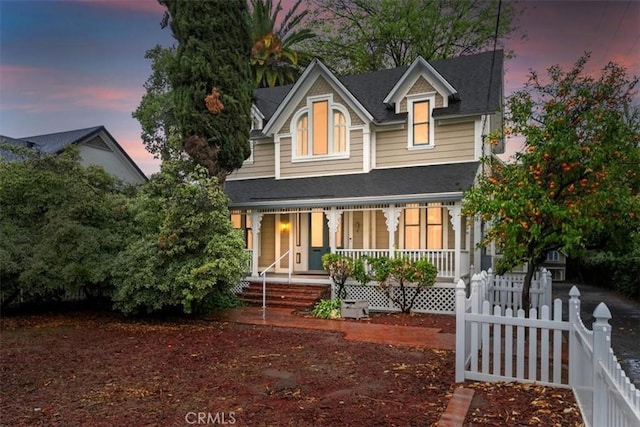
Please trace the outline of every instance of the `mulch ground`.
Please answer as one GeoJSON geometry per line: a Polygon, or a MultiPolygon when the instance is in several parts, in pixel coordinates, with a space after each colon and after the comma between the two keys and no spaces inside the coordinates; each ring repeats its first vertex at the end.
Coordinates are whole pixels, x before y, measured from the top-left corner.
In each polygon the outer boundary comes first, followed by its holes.
{"type": "MultiPolygon", "coordinates": [[[[202,424],[265,426],[385,425],[390,426],[431,426],[438,421],[454,389],[454,353],[447,351],[423,350],[348,341],[336,332],[244,325],[201,320],[132,320],[110,313],[79,312],[5,317],[1,318],[0,425],[7,426],[146,426],[176,426],[202,424]]],[[[466,423],[480,425],[581,425],[582,420],[569,390],[510,384],[467,383],[477,391],[466,423]]],[[[454,319],[448,316],[412,315],[373,315],[369,322],[417,326],[440,327],[445,332],[455,331],[454,319]]]]}

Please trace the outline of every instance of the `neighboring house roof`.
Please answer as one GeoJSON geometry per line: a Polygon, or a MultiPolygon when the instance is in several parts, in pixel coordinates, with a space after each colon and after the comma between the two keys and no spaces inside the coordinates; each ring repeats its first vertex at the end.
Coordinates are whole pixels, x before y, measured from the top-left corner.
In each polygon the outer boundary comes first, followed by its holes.
{"type": "Polygon", "coordinates": [[[480,162],[466,162],[448,164],[373,170],[368,173],[352,174],[348,175],[275,180],[271,178],[231,181],[225,181],[225,191],[232,201],[231,208],[277,208],[290,204],[297,207],[322,205],[343,206],[365,201],[371,203],[411,202],[413,198],[425,201],[432,194],[434,200],[461,200],[463,191],[473,186],[480,162]]]}
{"type": "MultiPolygon", "coordinates": [[[[103,132],[110,141],[103,141],[108,149],[115,149],[126,161],[128,165],[139,177],[138,181],[146,181],[147,179],[144,173],[117,142],[103,125],[94,127],[41,135],[37,135],[20,138],[14,138],[0,135],[0,144],[8,144],[33,149],[43,154],[55,154],[60,152],[68,146],[88,142],[103,132]]],[[[0,156],[4,157],[10,160],[16,160],[17,156],[6,150],[0,150],[0,156]]]]}
{"type": "MultiPolygon", "coordinates": [[[[488,52],[436,61],[427,63],[447,82],[455,89],[456,93],[445,108],[436,108],[433,112],[434,117],[462,116],[497,112],[501,105],[503,73],[503,51],[499,50],[495,52],[495,62],[493,66],[493,73],[491,77],[492,63],[494,59],[494,52],[488,52]]],[[[337,78],[356,100],[371,114],[376,122],[395,121],[406,117],[406,113],[396,114],[393,108],[383,102],[409,69],[407,66],[341,77],[337,78]]],[[[255,104],[265,117],[265,121],[269,121],[294,85],[288,85],[271,88],[263,88],[255,91],[255,104]]]]}

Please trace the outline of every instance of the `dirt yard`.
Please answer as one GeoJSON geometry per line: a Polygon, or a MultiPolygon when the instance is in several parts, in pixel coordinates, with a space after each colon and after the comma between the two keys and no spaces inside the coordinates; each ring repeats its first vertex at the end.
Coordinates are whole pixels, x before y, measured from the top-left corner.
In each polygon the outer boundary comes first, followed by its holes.
{"type": "MultiPolygon", "coordinates": [[[[0,424],[4,426],[183,426],[208,424],[254,426],[435,426],[454,389],[454,352],[400,348],[387,345],[351,342],[335,332],[243,325],[201,320],[130,320],[111,313],[73,312],[58,314],[5,317],[1,318],[0,424]]],[[[477,393],[466,421],[475,425],[581,425],[581,418],[570,391],[533,386],[472,383],[477,393]]],[[[369,322],[441,327],[446,333],[456,330],[453,318],[446,316],[418,316],[385,315],[373,317],[369,322]]]]}

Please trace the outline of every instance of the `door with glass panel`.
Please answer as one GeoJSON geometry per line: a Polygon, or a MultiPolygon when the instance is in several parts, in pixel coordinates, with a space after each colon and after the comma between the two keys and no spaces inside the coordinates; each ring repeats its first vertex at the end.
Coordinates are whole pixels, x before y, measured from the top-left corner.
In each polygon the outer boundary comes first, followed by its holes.
{"type": "Polygon", "coordinates": [[[310,239],[309,258],[309,262],[308,266],[309,270],[323,270],[322,261],[322,256],[325,254],[330,252],[329,239],[329,232],[327,222],[324,213],[320,210],[311,212],[309,232],[310,239]]]}

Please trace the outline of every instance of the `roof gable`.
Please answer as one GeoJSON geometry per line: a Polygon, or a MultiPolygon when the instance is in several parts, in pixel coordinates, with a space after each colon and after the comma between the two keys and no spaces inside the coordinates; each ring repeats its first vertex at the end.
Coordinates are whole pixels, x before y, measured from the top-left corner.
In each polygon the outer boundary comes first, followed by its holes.
{"type": "Polygon", "coordinates": [[[288,91],[272,115],[264,126],[263,133],[268,135],[273,133],[282,127],[289,116],[290,116],[311,87],[320,76],[324,77],[333,90],[339,93],[353,111],[364,121],[373,121],[373,116],[360,102],[328,68],[318,60],[314,59],[310,65],[305,70],[302,75],[298,80],[288,91]]]}
{"type": "MultiPolygon", "coordinates": [[[[418,75],[427,75],[425,70],[433,70],[452,87],[455,91],[455,95],[448,99],[448,105],[434,109],[433,113],[435,118],[454,117],[494,113],[500,109],[502,104],[503,66],[503,50],[494,51],[429,62],[424,61],[428,67],[420,61],[414,61],[414,70],[420,71],[418,75]]],[[[407,66],[341,77],[337,79],[353,98],[372,116],[375,123],[388,123],[406,120],[406,113],[398,113],[383,101],[393,92],[399,90],[398,84],[402,79],[415,74],[407,66]]],[[[255,91],[255,103],[267,121],[272,118],[278,108],[286,108],[282,105],[287,103],[287,98],[301,86],[305,76],[311,71],[310,66],[296,84],[269,88],[262,88],[255,91]]],[[[335,79],[334,75],[327,71],[328,75],[335,79]]],[[[411,82],[407,81],[409,88],[411,82]]]]}
{"type": "Polygon", "coordinates": [[[67,147],[71,145],[79,145],[97,148],[117,154],[128,166],[138,177],[138,181],[146,181],[147,177],[142,171],[104,126],[98,126],[94,127],[49,134],[32,136],[21,138],[16,138],[2,137],[1,142],[14,145],[26,147],[47,155],[59,153],[67,147]]]}
{"type": "Polygon", "coordinates": [[[457,91],[437,70],[421,57],[418,57],[406,71],[383,100],[382,102],[386,104],[394,104],[398,105],[400,100],[404,97],[409,89],[422,77],[435,88],[438,93],[443,96],[446,107],[449,96],[454,95],[457,91]]]}

